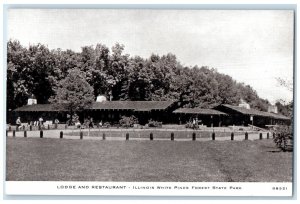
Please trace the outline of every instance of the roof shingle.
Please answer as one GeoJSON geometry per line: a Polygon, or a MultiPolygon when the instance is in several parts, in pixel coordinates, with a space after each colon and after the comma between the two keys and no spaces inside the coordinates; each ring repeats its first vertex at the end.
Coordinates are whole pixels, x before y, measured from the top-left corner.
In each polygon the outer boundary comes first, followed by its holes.
{"type": "Polygon", "coordinates": [[[212,109],[208,109],[194,108],[180,108],[172,112],[175,113],[179,113],[190,114],[207,115],[225,115],[227,114],[220,111],[212,109]]]}
{"type": "MultiPolygon", "coordinates": [[[[143,111],[160,110],[164,110],[166,109],[174,103],[173,101],[106,101],[102,102],[94,102],[90,108],[87,108],[87,110],[124,110],[143,111]]],[[[59,111],[66,111],[64,110],[59,110],[52,104],[36,104],[32,105],[26,105],[18,108],[13,111],[26,112],[33,112],[42,111],[46,112],[59,111]]]]}

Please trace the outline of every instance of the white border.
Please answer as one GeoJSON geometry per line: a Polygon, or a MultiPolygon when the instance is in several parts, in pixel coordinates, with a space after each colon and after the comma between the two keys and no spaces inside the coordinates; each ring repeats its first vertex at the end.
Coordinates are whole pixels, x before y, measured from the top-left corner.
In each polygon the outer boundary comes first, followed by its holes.
{"type": "Polygon", "coordinates": [[[6,194],[11,195],[125,195],[154,196],[277,196],[292,196],[292,183],[270,182],[266,183],[246,182],[52,182],[34,181],[36,182],[29,181],[25,182],[9,181],[6,184],[6,194]]]}
{"type": "MultiPolygon", "coordinates": [[[[298,5],[298,1],[294,0],[272,0],[274,1],[266,0],[254,0],[250,1],[248,0],[244,1],[236,0],[230,0],[225,2],[222,0],[213,0],[209,1],[197,0],[188,0],[184,1],[180,0],[146,0],[142,2],[137,0],[126,0],[126,2],[119,0],[102,1],[92,0],[79,1],[59,0],[46,0],[42,1],[36,0],[6,0],[2,1],[1,14],[3,14],[3,4],[71,4],[97,4],[101,3],[112,4],[216,4],[217,7],[220,4],[259,4],[294,4],[298,5]]],[[[268,203],[287,203],[296,202],[297,198],[298,197],[294,197],[294,199],[289,201],[275,200],[265,200],[261,202],[268,203]]],[[[5,151],[0,151],[0,165],[4,163],[5,151]]],[[[34,203],[35,202],[40,203],[40,201],[33,201],[29,200],[25,201],[13,201],[13,203],[34,203]]],[[[0,185],[0,197],[2,201],[4,192],[3,185],[0,185]]],[[[3,166],[0,170],[0,177],[3,182],[4,180],[4,171],[3,166]]],[[[2,48],[0,52],[1,58],[1,63],[3,66],[4,59],[3,50],[2,48]]],[[[5,87],[3,81],[5,80],[1,78],[0,89],[4,90],[5,87]]],[[[6,114],[5,113],[4,105],[1,103],[0,109],[2,113],[6,114]]],[[[5,45],[3,41],[3,32],[1,32],[1,43],[2,47],[5,45]]],[[[4,103],[6,98],[2,93],[0,101],[4,103]]],[[[4,146],[4,142],[5,138],[0,140],[0,145],[4,146]]],[[[3,117],[0,118],[0,123],[4,124],[5,121],[3,117]]],[[[3,15],[1,15],[1,24],[3,29],[3,15]]],[[[216,203],[220,201],[212,200],[208,203],[216,203]]],[[[294,176],[296,185],[299,177],[294,176]]],[[[52,203],[51,200],[45,201],[44,199],[43,203],[52,203]]],[[[298,162],[298,157],[295,158],[295,164],[299,163],[298,162]]],[[[4,129],[2,124],[1,128],[1,132],[4,133],[4,129]]],[[[68,201],[74,203],[78,202],[82,203],[82,201],[68,201]]],[[[226,201],[232,203],[239,202],[241,201],[226,201]]],[[[9,191],[10,186],[9,182],[7,182],[8,186],[7,185],[9,191]]],[[[251,202],[250,200],[246,201],[244,200],[243,202],[247,203],[251,202]]],[[[3,201],[6,203],[12,203],[11,201],[3,201]]],[[[298,73],[297,71],[295,77],[298,78],[298,73]]],[[[299,21],[297,15],[297,26],[299,21]]],[[[173,203],[179,203],[174,201],[170,201],[173,203]]],[[[298,190],[296,189],[295,193],[297,194],[298,190]]],[[[147,203],[147,201],[143,201],[141,202],[147,203]]],[[[296,100],[296,106],[298,103],[296,100]]],[[[293,167],[297,169],[297,166],[293,167]]],[[[134,203],[131,200],[130,203],[134,203]]],[[[255,182],[251,184],[256,184],[255,182]]],[[[58,201],[53,201],[56,203],[58,201]]],[[[258,202],[257,200],[253,202],[258,202]]],[[[221,201],[222,203],[225,201],[221,201]]],[[[297,46],[298,48],[298,41],[297,46]]],[[[297,56],[298,59],[298,53],[297,56]]],[[[297,91],[298,94],[298,88],[297,91]]],[[[297,144],[298,147],[298,141],[297,144]]]]}

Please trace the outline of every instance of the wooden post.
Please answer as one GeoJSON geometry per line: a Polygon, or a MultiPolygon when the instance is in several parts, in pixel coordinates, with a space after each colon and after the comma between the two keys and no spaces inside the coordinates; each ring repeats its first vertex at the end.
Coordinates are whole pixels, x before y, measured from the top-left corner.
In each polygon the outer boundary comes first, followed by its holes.
{"type": "Polygon", "coordinates": [[[82,141],[83,137],[83,132],[81,130],[80,134],[80,138],[82,141]]]}
{"type": "Polygon", "coordinates": [[[267,134],[267,139],[269,139],[269,131],[267,134]]]}
{"type": "Polygon", "coordinates": [[[40,138],[43,138],[43,130],[40,130],[40,138]]]}
{"type": "Polygon", "coordinates": [[[248,140],[248,132],[245,132],[245,140],[248,140]]]}
{"type": "Polygon", "coordinates": [[[175,133],[171,132],[171,139],[173,142],[174,138],[174,134],[175,133]]]}
{"type": "Polygon", "coordinates": [[[29,128],[30,131],[32,131],[32,125],[30,125],[29,128]]]}
{"type": "Polygon", "coordinates": [[[17,136],[15,134],[15,132],[17,131],[13,130],[13,137],[17,136]]]}
{"type": "Polygon", "coordinates": [[[195,141],[196,139],[196,133],[194,131],[192,134],[192,140],[195,141]]]}
{"type": "Polygon", "coordinates": [[[103,133],[102,138],[104,141],[106,138],[106,137],[105,133],[103,133]]]}
{"type": "Polygon", "coordinates": [[[24,135],[25,139],[27,136],[27,132],[28,131],[24,130],[24,135]]]}
{"type": "Polygon", "coordinates": [[[215,140],[215,132],[213,132],[212,135],[212,140],[215,140]]]}
{"type": "Polygon", "coordinates": [[[50,125],[48,123],[48,130],[50,130],[50,125]]]}
{"type": "Polygon", "coordinates": [[[60,139],[64,138],[63,137],[63,131],[60,131],[60,139]]]}
{"type": "Polygon", "coordinates": [[[262,133],[259,133],[259,139],[262,140],[262,133]]]}
{"type": "Polygon", "coordinates": [[[231,140],[234,140],[234,132],[232,132],[231,135],[231,140]]]}
{"type": "Polygon", "coordinates": [[[129,140],[129,133],[126,133],[126,140],[129,140]]]}
{"type": "Polygon", "coordinates": [[[153,140],[153,133],[151,131],[150,136],[150,140],[153,140]]]}

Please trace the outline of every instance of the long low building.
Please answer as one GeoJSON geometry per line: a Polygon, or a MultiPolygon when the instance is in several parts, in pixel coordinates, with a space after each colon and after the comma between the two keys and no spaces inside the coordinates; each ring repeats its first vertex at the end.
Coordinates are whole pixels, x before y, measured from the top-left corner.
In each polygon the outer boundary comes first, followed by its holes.
{"type": "Polygon", "coordinates": [[[284,116],[280,114],[273,113],[260,111],[255,109],[248,108],[230,105],[228,104],[221,104],[221,105],[214,107],[214,109],[223,112],[227,114],[228,116],[224,121],[224,125],[240,125],[245,126],[252,125],[256,126],[263,127],[267,125],[286,124],[289,124],[291,120],[289,117],[284,116]]]}
{"type": "MultiPolygon", "coordinates": [[[[99,102],[95,102],[89,107],[79,114],[80,121],[83,122],[85,118],[92,117],[95,122],[108,122],[112,124],[118,123],[122,116],[129,116],[133,115],[137,117],[140,124],[144,125],[150,120],[158,121],[164,124],[184,124],[196,118],[203,125],[216,127],[234,125],[246,126],[251,125],[262,127],[267,125],[284,124],[289,124],[291,120],[287,117],[279,114],[260,111],[253,109],[225,104],[218,105],[212,109],[190,108],[181,108],[179,103],[175,101],[103,101],[99,102]]],[[[51,104],[35,104],[29,103],[29,104],[18,108],[13,111],[13,120],[7,122],[14,124],[17,117],[21,117],[22,122],[26,122],[37,121],[41,116],[46,121],[54,121],[56,118],[65,123],[68,119],[68,114],[67,110],[59,109],[55,106],[51,104]]]]}
{"type": "MultiPolygon", "coordinates": [[[[177,107],[177,103],[173,101],[104,101],[102,102],[94,102],[91,106],[87,108],[82,112],[78,114],[81,122],[83,122],[85,118],[92,118],[96,122],[102,121],[103,122],[110,122],[111,124],[118,123],[122,116],[130,116],[135,115],[138,119],[140,124],[146,124],[150,119],[152,120],[161,121],[165,123],[172,123],[173,118],[169,116],[176,107],[177,107]]],[[[13,111],[14,118],[21,117],[23,121],[37,121],[41,116],[45,121],[50,120],[54,121],[56,118],[65,123],[68,119],[67,114],[68,114],[67,110],[58,109],[52,104],[32,104],[24,106],[18,108],[13,111]]],[[[9,121],[12,123],[14,121],[9,121]]]]}

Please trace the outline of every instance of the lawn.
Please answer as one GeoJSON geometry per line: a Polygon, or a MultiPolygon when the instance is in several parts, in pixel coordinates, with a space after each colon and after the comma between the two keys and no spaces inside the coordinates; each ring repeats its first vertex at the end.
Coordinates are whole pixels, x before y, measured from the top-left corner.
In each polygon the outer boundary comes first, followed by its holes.
{"type": "Polygon", "coordinates": [[[7,138],[6,179],[10,181],[120,181],[153,181],[194,182],[292,182],[292,152],[280,152],[271,140],[239,141],[207,141],[203,142],[195,141],[121,141],[83,140],[78,140],[26,138],[7,138]]]}

